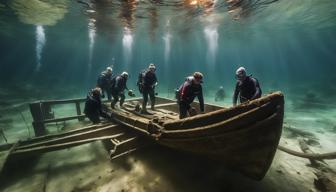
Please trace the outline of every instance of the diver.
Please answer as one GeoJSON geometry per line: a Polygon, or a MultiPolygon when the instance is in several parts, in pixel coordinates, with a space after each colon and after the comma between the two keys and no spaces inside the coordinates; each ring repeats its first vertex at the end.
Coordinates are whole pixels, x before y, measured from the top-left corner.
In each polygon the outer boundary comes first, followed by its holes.
{"type": "Polygon", "coordinates": [[[189,105],[195,100],[193,99],[197,96],[199,101],[201,114],[202,113],[204,113],[204,101],[202,87],[201,83],[203,83],[202,78],[203,80],[203,74],[199,72],[195,72],[192,76],[187,77],[185,81],[180,87],[177,92],[177,99],[179,106],[180,115],[180,119],[187,117],[188,112],[190,117],[191,116],[198,114],[197,113],[195,109],[189,105]]]}
{"type": "Polygon", "coordinates": [[[225,92],[223,86],[220,86],[215,95],[215,99],[216,103],[218,101],[223,101],[225,96],[225,92]]]}
{"type": "Polygon", "coordinates": [[[115,105],[119,100],[120,97],[120,107],[122,107],[125,99],[125,95],[124,90],[127,89],[128,91],[128,95],[133,97],[134,95],[132,90],[128,89],[127,84],[126,86],[127,82],[129,76],[127,72],[124,72],[120,75],[113,78],[112,83],[111,92],[113,97],[113,101],[111,103],[111,108],[114,109],[115,109],[115,105]]]}
{"type": "Polygon", "coordinates": [[[148,67],[148,69],[141,72],[139,75],[137,84],[139,88],[140,94],[141,92],[143,96],[143,100],[141,113],[146,114],[151,114],[147,111],[146,107],[148,100],[148,96],[150,97],[151,103],[151,110],[155,110],[154,105],[155,107],[155,87],[156,87],[158,83],[157,78],[155,73],[156,69],[155,65],[151,63],[148,67]]]}
{"type": "Polygon", "coordinates": [[[105,112],[102,110],[101,97],[101,88],[97,87],[93,89],[88,93],[85,103],[84,112],[87,117],[95,124],[100,123],[100,116],[104,117],[105,118],[109,118],[109,115],[105,112]]]}
{"type": "Polygon", "coordinates": [[[261,97],[262,93],[258,80],[251,75],[247,76],[246,71],[244,67],[239,67],[236,72],[236,75],[237,81],[233,96],[233,106],[237,106],[238,95],[240,99],[240,103],[242,103],[259,98],[261,97]]]}
{"type": "Polygon", "coordinates": [[[107,67],[105,71],[102,72],[98,78],[97,83],[97,87],[100,87],[102,90],[102,98],[105,98],[105,92],[107,95],[107,97],[110,102],[111,100],[111,89],[110,89],[113,76],[112,75],[112,69],[111,67],[107,67]]]}

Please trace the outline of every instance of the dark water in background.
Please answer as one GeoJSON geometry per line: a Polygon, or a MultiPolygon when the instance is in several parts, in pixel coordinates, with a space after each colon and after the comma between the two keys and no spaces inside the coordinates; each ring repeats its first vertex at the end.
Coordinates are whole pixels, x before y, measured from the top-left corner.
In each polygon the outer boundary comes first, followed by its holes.
{"type": "Polygon", "coordinates": [[[284,91],[287,101],[304,101],[316,103],[320,106],[335,106],[336,86],[336,59],[335,55],[336,45],[336,2],[332,0],[319,1],[315,0],[280,0],[273,3],[269,0],[242,1],[237,4],[227,1],[171,1],[119,1],[99,0],[95,1],[39,0],[26,1],[22,0],[0,1],[0,96],[4,106],[7,100],[25,102],[38,99],[84,97],[87,91],[95,85],[98,74],[108,66],[113,65],[115,74],[127,70],[130,74],[129,87],[134,88],[138,73],[152,62],[156,64],[159,81],[158,89],[162,96],[173,96],[173,90],[182,82],[185,77],[195,71],[201,71],[205,76],[204,90],[208,99],[212,101],[213,92],[222,84],[227,92],[226,104],[231,104],[231,96],[235,82],[234,73],[238,66],[245,66],[249,72],[259,79],[264,93],[276,90],[284,91]]]}

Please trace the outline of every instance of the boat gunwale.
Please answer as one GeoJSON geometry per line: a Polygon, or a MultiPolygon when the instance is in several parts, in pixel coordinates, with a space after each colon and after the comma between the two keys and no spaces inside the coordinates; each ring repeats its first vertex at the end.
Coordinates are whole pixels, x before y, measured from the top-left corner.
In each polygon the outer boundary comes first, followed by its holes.
{"type": "MultiPolygon", "coordinates": [[[[225,119],[216,123],[212,123],[205,126],[203,126],[199,127],[199,126],[191,128],[185,129],[179,129],[169,130],[165,129],[161,131],[164,133],[180,133],[184,132],[184,133],[188,132],[203,131],[219,127],[224,126],[229,123],[232,122],[236,121],[247,116],[248,115],[254,115],[252,114],[260,110],[261,107],[266,107],[266,106],[271,103],[266,103],[262,105],[263,106],[252,108],[252,109],[240,114],[236,116],[230,117],[232,118],[225,119]]],[[[226,131],[224,132],[230,132],[238,129],[236,128],[228,128],[224,130],[226,131]]]]}
{"type": "Polygon", "coordinates": [[[261,105],[260,103],[263,102],[265,103],[270,101],[275,97],[283,97],[283,94],[279,91],[275,91],[277,92],[272,92],[265,95],[260,98],[253,100],[249,102],[240,104],[236,106],[234,106],[227,108],[224,107],[211,104],[208,104],[208,105],[222,108],[220,109],[208,112],[204,114],[199,114],[195,116],[189,117],[183,119],[179,119],[171,121],[164,123],[164,127],[166,125],[174,124],[180,122],[183,124],[184,123],[187,121],[192,121],[196,119],[200,119],[204,118],[205,119],[209,116],[214,115],[212,114],[217,114],[240,109],[248,106],[257,105],[254,107],[257,107],[261,105]]]}
{"type": "MultiPolygon", "coordinates": [[[[246,117],[246,115],[253,115],[253,113],[259,111],[263,107],[267,107],[267,105],[275,104],[275,106],[280,106],[280,108],[283,108],[283,102],[278,103],[280,102],[275,103],[268,97],[264,98],[261,98],[261,101],[268,99],[270,100],[264,102],[264,103],[260,104],[260,100],[253,101],[249,103],[240,105],[243,107],[257,103],[260,105],[258,107],[258,105],[244,112],[239,114],[215,123],[210,123],[204,126],[198,127],[200,126],[196,126],[192,128],[171,129],[164,129],[160,132],[167,133],[184,133],[198,131],[207,130],[221,126],[225,126],[225,124],[229,123],[236,120],[246,117]]],[[[217,110],[206,114],[202,114],[202,115],[203,119],[205,117],[203,115],[210,116],[211,116],[211,113],[216,113],[216,114],[228,112],[230,110],[236,110],[240,108],[232,107],[230,108],[217,110]]],[[[236,130],[238,128],[233,128],[229,129],[225,129],[225,132],[228,132],[236,130]]],[[[273,114],[278,112],[278,110],[275,110],[272,114],[268,115],[270,116],[273,114]]],[[[165,124],[163,124],[163,127],[165,127],[165,124]]],[[[268,96],[272,96],[274,95],[270,95],[268,96]]]]}
{"type": "MultiPolygon", "coordinates": [[[[150,132],[147,130],[123,121],[122,122],[122,118],[134,119],[134,123],[138,121],[144,124],[149,124],[151,123],[156,126],[159,131],[162,135],[169,134],[187,133],[200,132],[209,130],[223,126],[226,124],[236,121],[249,115],[253,116],[254,113],[263,110],[260,108],[266,107],[273,104],[277,109],[271,113],[266,117],[260,120],[261,121],[273,115],[273,114],[281,112],[278,109],[283,109],[284,102],[278,100],[274,101],[273,98],[282,97],[283,99],[283,94],[279,91],[270,93],[260,98],[247,103],[244,103],[234,107],[226,108],[221,107],[222,109],[215,110],[207,113],[190,117],[183,119],[173,120],[169,120],[161,125],[152,122],[152,119],[145,118],[132,113],[127,111],[111,111],[114,113],[118,114],[120,123],[126,124],[131,127],[144,133],[150,135],[150,132]],[[181,121],[182,125],[186,120],[191,121],[195,119],[204,118],[210,117],[212,114],[216,114],[225,113],[231,111],[238,110],[248,106],[254,106],[246,111],[225,119],[221,121],[214,123],[210,123],[204,126],[198,126],[190,128],[170,129],[166,129],[164,125],[171,124],[176,124],[181,121]],[[128,116],[128,114],[132,114],[132,117],[128,116]],[[135,120],[134,117],[138,117],[135,120]]],[[[225,133],[228,133],[239,129],[238,127],[223,129],[225,133]]],[[[127,100],[130,101],[137,101],[141,100],[141,98],[127,100]]],[[[161,97],[158,98],[162,99],[169,101],[173,101],[173,100],[161,97]]],[[[207,105],[211,106],[220,107],[218,106],[209,104],[207,105]]]]}
{"type": "MultiPolygon", "coordinates": [[[[259,125],[265,122],[263,121],[269,121],[267,120],[276,119],[280,115],[282,115],[277,112],[276,112],[272,114],[268,116],[268,117],[256,122],[256,123],[247,127],[243,128],[233,128],[229,130],[231,131],[225,131],[217,132],[213,134],[209,135],[197,135],[197,137],[196,137],[192,135],[186,136],[184,137],[162,137],[162,140],[164,140],[167,138],[167,140],[187,140],[196,140],[201,138],[202,139],[209,137],[210,138],[215,138],[220,137],[223,135],[227,135],[234,134],[247,131],[255,128],[256,127],[261,126],[259,125]]],[[[164,133],[166,133],[165,131],[164,133]]],[[[176,131],[175,133],[177,133],[176,131]]]]}

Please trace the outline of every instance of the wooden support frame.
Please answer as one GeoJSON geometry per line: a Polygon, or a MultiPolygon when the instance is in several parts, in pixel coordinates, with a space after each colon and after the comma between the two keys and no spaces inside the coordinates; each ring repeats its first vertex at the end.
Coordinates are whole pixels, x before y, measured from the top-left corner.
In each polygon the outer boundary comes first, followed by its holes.
{"type": "Polygon", "coordinates": [[[78,99],[56,100],[40,101],[34,102],[29,104],[30,108],[30,111],[33,118],[33,122],[32,123],[34,130],[35,136],[41,136],[46,134],[46,123],[62,122],[75,119],[78,119],[78,121],[82,121],[86,118],[84,114],[82,114],[80,104],[86,100],[85,98],[80,98],[78,99]],[[75,104],[76,111],[76,115],[74,116],[65,117],[59,118],[55,118],[53,113],[51,113],[51,107],[54,105],[58,105],[61,104],[75,104]]]}

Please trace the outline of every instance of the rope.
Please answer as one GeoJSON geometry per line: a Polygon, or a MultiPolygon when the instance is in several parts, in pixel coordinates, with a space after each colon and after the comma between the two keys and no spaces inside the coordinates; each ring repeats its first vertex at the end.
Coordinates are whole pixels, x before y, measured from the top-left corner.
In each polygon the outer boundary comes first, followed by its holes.
{"type": "Polygon", "coordinates": [[[336,159],[336,152],[325,153],[321,154],[305,153],[295,151],[287,148],[283,146],[279,145],[278,148],[280,150],[287,153],[298,157],[311,159],[316,160],[332,159],[336,159]]]}

